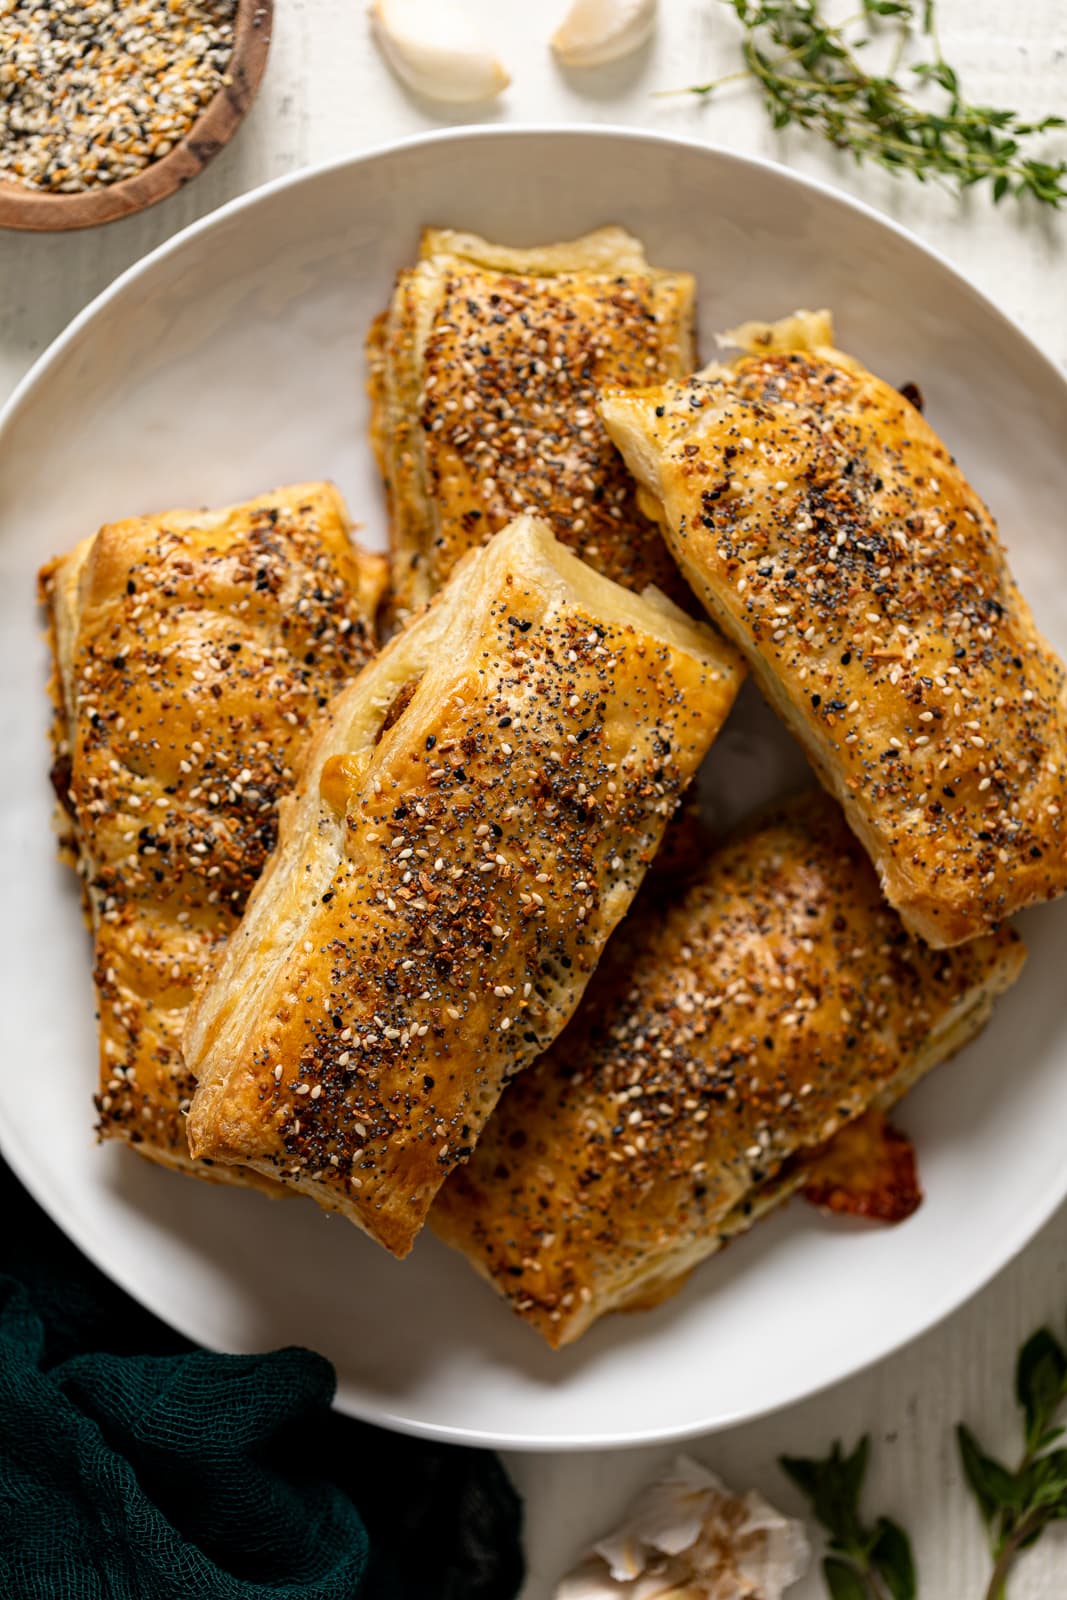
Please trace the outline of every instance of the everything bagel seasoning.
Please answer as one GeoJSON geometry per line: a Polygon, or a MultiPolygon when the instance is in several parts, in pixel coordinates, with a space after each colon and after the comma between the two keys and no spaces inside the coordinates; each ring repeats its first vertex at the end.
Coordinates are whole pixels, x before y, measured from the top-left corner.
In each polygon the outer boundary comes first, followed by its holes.
{"type": "Polygon", "coordinates": [[[0,176],[46,192],[72,193],[109,185],[138,173],[174,148],[227,79],[226,72],[233,51],[235,0],[0,0],[0,176]]]}

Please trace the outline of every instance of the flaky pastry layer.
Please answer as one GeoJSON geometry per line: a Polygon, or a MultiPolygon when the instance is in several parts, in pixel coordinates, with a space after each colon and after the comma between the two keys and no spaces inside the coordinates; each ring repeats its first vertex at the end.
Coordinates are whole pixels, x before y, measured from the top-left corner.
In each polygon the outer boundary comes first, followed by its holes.
{"type": "Polygon", "coordinates": [[[111,524],[44,569],[40,579],[54,654],[53,771],[61,852],[81,873],[93,935],[100,1032],[99,1131],[168,1166],[227,1181],[262,1182],[255,1174],[191,1161],[183,1116],[194,1087],[179,1050],[186,1007],[219,946],[235,925],[276,836],[278,799],[291,785],[312,728],[331,694],[359,670],[374,649],[374,617],[385,579],[385,562],[352,544],[345,506],[331,485],[303,483],[220,511],[175,511],[111,524]]]}
{"type": "Polygon", "coordinates": [[[875,874],[835,803],[817,791],[778,808],[711,857],[675,905],[639,904],[613,941],[573,1021],[542,1060],[506,1091],[468,1164],[451,1177],[433,1209],[432,1223],[553,1347],[573,1341],[605,1312],[654,1305],[678,1288],[693,1267],[806,1181],[828,1139],[871,1107],[884,1110],[920,1076],[960,1047],[985,1023],[994,999],[1019,976],[1025,949],[1012,931],[1001,931],[949,952],[936,952],[908,933],[882,899],[875,874]]]}
{"type": "Polygon", "coordinates": [[[654,591],[637,597],[584,566],[532,518],[521,518],[461,564],[439,596],[335,701],[293,800],[284,806],[278,848],[187,1027],[184,1052],[199,1081],[188,1124],[193,1153],[250,1164],[347,1216],[398,1256],[407,1253],[447,1172],[470,1154],[505,1082],[549,1044],[572,1013],[612,929],[623,916],[678,799],[731,706],[743,674],[733,650],[654,591]]]}
{"type": "Polygon", "coordinates": [[[597,389],[605,383],[633,387],[686,374],[694,366],[694,284],[690,275],[650,268],[639,240],[612,226],[569,242],[525,250],[498,246],[476,236],[439,229],[425,230],[418,264],[400,273],[391,306],[372,326],[369,344],[372,443],[386,484],[390,513],[395,601],[402,613],[434,595],[460,557],[526,510],[545,518],[562,541],[597,569],[638,592],[652,582],[691,608],[690,596],[656,526],[637,509],[634,486],[605,435],[595,410],[597,389]]]}
{"type": "Polygon", "coordinates": [[[1063,665],[1039,632],[1010,573],[993,520],[940,439],[910,400],[833,347],[829,315],[800,313],[777,325],[748,324],[729,337],[747,353],[678,385],[604,395],[600,414],[641,485],[644,507],[659,519],[676,558],[718,626],[744,651],[768,699],[798,738],[876,865],[885,895],[909,927],[935,946],[949,946],[978,935],[1018,909],[1067,890],[1067,680],[1063,665]]]}

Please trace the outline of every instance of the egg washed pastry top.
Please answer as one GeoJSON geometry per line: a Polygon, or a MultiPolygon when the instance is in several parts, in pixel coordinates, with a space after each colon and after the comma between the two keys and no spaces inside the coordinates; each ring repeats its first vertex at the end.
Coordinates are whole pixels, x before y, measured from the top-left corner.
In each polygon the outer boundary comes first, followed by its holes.
{"type": "Polygon", "coordinates": [[[937,947],[969,939],[1029,903],[1053,897],[1067,889],[1067,704],[1064,667],[1040,634],[1006,564],[993,520],[931,427],[905,397],[833,347],[829,316],[804,314],[770,327],[751,324],[730,338],[749,350],[731,365],[637,396],[614,391],[601,406],[609,430],[643,487],[643,505],[660,518],[677,559],[716,622],[745,652],[768,698],[804,744],[821,780],[836,796],[879,871],[884,893],[910,928],[937,947]]]}
{"type": "Polygon", "coordinates": [[[816,791],[776,810],[713,855],[676,906],[635,912],[613,941],[573,1023],[540,1062],[507,1090],[468,1165],[452,1176],[433,1211],[433,1223],[554,1347],[574,1340],[607,1310],[653,1306],[679,1287],[693,1267],[806,1180],[812,1155],[843,1126],[872,1106],[883,1108],[984,1025],[995,996],[1015,981],[1025,954],[1016,935],[1005,930],[951,952],[935,952],[907,934],[879,894],[876,876],[833,802],[816,791]]]}
{"type": "Polygon", "coordinates": [[[407,1253],[447,1172],[469,1155],[506,1079],[542,1051],[568,1019],[614,926],[624,914],[677,801],[728,712],[743,674],[733,650],[654,591],[638,597],[585,567],[532,518],[522,518],[462,563],[440,595],[337,700],[308,760],[296,799],[283,806],[279,845],[212,980],[193,1008],[183,1047],[199,1084],[188,1122],[193,1153],[251,1164],[346,1214],[396,1255],[407,1253]]]}
{"type": "Polygon", "coordinates": [[[218,945],[235,925],[275,838],[277,799],[290,785],[313,725],[330,695],[356,672],[374,649],[373,617],[385,578],[385,562],[351,544],[344,503],[330,485],[305,483],[217,512],[176,511],[113,523],[43,570],[41,580],[54,653],[54,779],[63,852],[78,861],[93,929],[100,1036],[99,1131],[166,1165],[245,1182],[251,1175],[195,1166],[189,1157],[183,1112],[194,1085],[178,1051],[186,1007],[218,945]]]}
{"type": "Polygon", "coordinates": [[[523,509],[546,517],[558,538],[600,571],[636,591],[652,581],[692,610],[693,602],[655,524],[638,511],[633,483],[607,438],[595,409],[598,388],[606,384],[634,387],[685,375],[694,367],[692,277],[649,267],[640,243],[618,228],[606,228],[572,242],[528,250],[511,250],[469,235],[429,228],[423,235],[420,263],[399,275],[391,307],[372,327],[369,344],[372,408],[371,438],[388,491],[395,599],[400,611],[419,605],[436,592],[464,551],[482,543],[523,509]]]}

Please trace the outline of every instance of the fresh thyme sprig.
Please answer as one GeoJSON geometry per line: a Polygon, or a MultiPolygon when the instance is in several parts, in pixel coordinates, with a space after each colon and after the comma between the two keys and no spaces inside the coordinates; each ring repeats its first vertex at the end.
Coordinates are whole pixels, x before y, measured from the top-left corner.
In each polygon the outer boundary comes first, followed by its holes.
{"type": "Polygon", "coordinates": [[[1014,1471],[984,1453],[973,1434],[962,1424],[956,1432],[965,1476],[977,1501],[987,1532],[994,1565],[985,1600],[1004,1600],[1007,1579],[1019,1552],[1035,1542],[1052,1522],[1067,1519],[1067,1448],[1052,1448],[1065,1432],[1055,1424],[1057,1414],[1067,1399],[1067,1352],[1047,1329],[1039,1330],[1025,1343],[1017,1361],[1015,1392],[1024,1419],[1024,1449],[1019,1465],[1014,1471]]]}
{"type": "Polygon", "coordinates": [[[782,1468],[810,1500],[815,1517],[829,1533],[829,1553],[823,1561],[823,1574],[831,1600],[914,1600],[916,1593],[916,1573],[908,1536],[898,1524],[883,1516],[871,1527],[865,1527],[860,1518],[859,1501],[869,1456],[870,1440],[865,1436],[850,1455],[845,1455],[836,1441],[829,1456],[822,1460],[781,1457],[782,1468]]]}
{"type": "Polygon", "coordinates": [[[871,161],[896,174],[909,173],[921,182],[936,178],[959,190],[988,182],[996,202],[1006,195],[1027,196],[1056,208],[1067,198],[1067,160],[1042,160],[1023,147],[1031,138],[1067,125],[1061,116],[1049,116],[1029,122],[1014,112],[973,103],[964,99],[956,73],[941,54],[934,19],[934,0],[860,0],[860,12],[844,22],[832,23],[825,18],[822,0],[726,0],[742,25],[745,70],[690,89],[706,98],[728,82],[751,77],[758,82],[775,129],[795,124],[818,133],[859,162],[871,161]],[[884,73],[867,71],[858,53],[874,29],[888,21],[900,28],[897,57],[917,30],[927,40],[928,58],[905,69],[913,81],[903,82],[898,65],[884,73]],[[915,101],[914,90],[926,86],[942,91],[943,101],[935,110],[915,101]]]}

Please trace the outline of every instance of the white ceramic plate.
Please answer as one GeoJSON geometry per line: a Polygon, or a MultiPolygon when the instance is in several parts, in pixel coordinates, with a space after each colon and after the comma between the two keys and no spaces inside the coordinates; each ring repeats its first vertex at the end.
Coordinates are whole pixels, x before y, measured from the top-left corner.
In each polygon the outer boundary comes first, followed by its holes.
{"type": "MultiPolygon", "coordinates": [[[[92,1141],[95,1044],[88,953],[73,880],[53,860],[46,748],[45,655],[32,602],[36,566],[112,517],[176,504],[225,503],[294,479],[334,476],[371,541],[383,543],[383,509],[366,442],[361,338],[426,221],[474,229],[517,244],[567,237],[601,222],[622,221],[646,240],[653,261],[697,272],[706,350],[714,329],[803,307],[833,306],[841,343],[894,382],[918,381],[933,419],[998,514],[1016,572],[1050,638],[1066,648],[1067,383],[1029,341],[945,263],[877,215],[784,170],[704,147],[622,131],[474,130],[419,140],[270,185],[191,228],[118,280],[40,361],[6,413],[0,460],[0,739],[4,772],[0,866],[4,1047],[0,1055],[0,1131],[4,1152],[31,1190],[78,1244],[132,1294],[189,1336],[227,1350],[307,1342],[335,1361],[345,1410],[398,1428],[450,1438],[533,1447],[596,1446],[704,1432],[786,1404],[891,1351],[961,1303],[1023,1245],[1067,1193],[1067,1011],[1062,998],[1067,901],[1022,918],[1032,954],[1023,979],[979,1042],[914,1093],[901,1115],[917,1142],[927,1197],[916,1217],[893,1231],[838,1224],[797,1203],[704,1267],[681,1296],[649,1315],[609,1319],[568,1352],[550,1354],[447,1249],[425,1235],[405,1264],[305,1201],[283,1203],[187,1181],[92,1141]]],[[[710,761],[707,788],[723,822],[796,777],[804,762],[749,689],[710,761]]]]}

